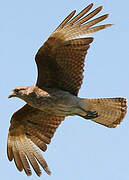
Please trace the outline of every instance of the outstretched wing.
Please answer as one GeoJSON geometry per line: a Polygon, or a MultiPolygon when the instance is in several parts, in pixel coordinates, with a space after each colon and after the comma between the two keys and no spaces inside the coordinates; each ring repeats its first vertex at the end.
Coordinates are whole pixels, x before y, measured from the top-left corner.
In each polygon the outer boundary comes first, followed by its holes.
{"type": "Polygon", "coordinates": [[[102,21],[108,17],[108,14],[104,15],[93,20],[89,20],[102,10],[102,5],[90,13],[86,15],[87,12],[92,8],[93,4],[90,4],[76,16],[72,18],[76,11],[73,11],[58,27],[52,34],[39,50],[36,56],[36,61],[38,69],[38,77],[36,85],[41,88],[44,87],[59,88],[68,91],[76,96],[82,84],[83,76],[84,60],[91,42],[93,41],[93,37],[85,37],[88,35],[105,28],[111,26],[111,24],[102,25],[94,27],[93,26],[98,23],[102,21]]]}
{"type": "Polygon", "coordinates": [[[28,176],[31,175],[30,163],[38,176],[42,175],[41,174],[41,171],[39,165],[40,164],[46,172],[48,174],[50,174],[50,171],[46,162],[40,152],[39,148],[44,151],[46,151],[47,147],[47,143],[48,145],[50,143],[56,129],[64,119],[64,117],[60,117],[52,116],[48,115],[48,114],[34,108],[33,108],[26,104],[25,106],[24,106],[19,110],[15,113],[13,115],[11,120],[11,124],[9,130],[7,148],[8,159],[11,161],[14,159],[16,166],[19,171],[21,171],[24,169],[25,172],[28,176]],[[30,165],[28,162],[29,159],[30,165]]]}

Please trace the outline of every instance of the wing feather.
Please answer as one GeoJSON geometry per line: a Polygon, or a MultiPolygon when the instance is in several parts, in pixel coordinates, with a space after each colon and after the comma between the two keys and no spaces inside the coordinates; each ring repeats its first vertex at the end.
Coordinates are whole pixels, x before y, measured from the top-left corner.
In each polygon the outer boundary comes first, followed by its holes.
{"type": "MultiPolygon", "coordinates": [[[[16,135],[17,140],[18,148],[21,161],[25,172],[27,176],[33,175],[32,174],[29,163],[28,163],[25,152],[23,151],[25,151],[24,148],[24,144],[22,142],[21,137],[17,136],[16,135]]],[[[22,136],[23,139],[24,135],[24,133],[22,136]]]]}
{"type": "Polygon", "coordinates": [[[84,24],[84,27],[88,28],[102,21],[108,17],[109,15],[110,14],[106,14],[104,15],[99,17],[91,21],[89,21],[89,22],[84,24]]]}
{"type": "Polygon", "coordinates": [[[60,124],[64,119],[64,117],[61,117],[51,116],[41,111],[31,107],[29,105],[25,105],[13,115],[11,121],[11,125],[9,129],[7,148],[8,159],[11,161],[14,159],[14,161],[18,170],[21,171],[24,169],[25,173],[29,176],[32,174],[30,166],[31,163],[31,165],[38,176],[42,175],[41,174],[41,171],[39,165],[40,164],[44,170],[45,170],[48,175],[51,173],[45,160],[41,154],[40,149],[44,151],[46,151],[47,147],[47,144],[49,144],[56,130],[60,124]]]}
{"type": "Polygon", "coordinates": [[[69,20],[73,17],[76,12],[76,10],[75,10],[69,14],[63,21],[56,29],[55,31],[62,29],[69,20]]]}
{"type": "Polygon", "coordinates": [[[87,30],[87,34],[91,34],[95,32],[99,31],[108,27],[112,26],[114,24],[105,24],[107,25],[102,25],[94,27],[91,28],[87,30]]]}
{"type": "Polygon", "coordinates": [[[7,149],[7,154],[9,161],[12,161],[14,157],[13,155],[12,144],[11,138],[12,137],[8,136],[7,149]]]}
{"type": "Polygon", "coordinates": [[[13,150],[14,159],[16,166],[19,171],[22,171],[23,170],[23,166],[22,162],[20,158],[18,146],[17,142],[16,137],[12,137],[14,138],[13,145],[12,149],[13,147],[12,152],[13,150]]]}
{"type": "Polygon", "coordinates": [[[48,146],[44,143],[46,142],[44,142],[34,135],[32,136],[29,135],[28,138],[32,139],[30,140],[34,142],[33,143],[37,145],[42,151],[46,151],[47,147],[48,146]]]}
{"type": "Polygon", "coordinates": [[[91,4],[90,4],[85,8],[77,15],[67,24],[70,25],[71,25],[81,18],[83,16],[92,8],[93,4],[92,2],[91,4]]]}
{"type": "Polygon", "coordinates": [[[33,151],[32,146],[28,141],[30,140],[26,138],[26,137],[25,135],[24,139],[20,137],[22,145],[23,145],[24,151],[24,152],[26,155],[33,168],[38,176],[42,175],[41,174],[41,171],[37,162],[35,158],[33,152],[34,154],[34,149],[33,151]]]}
{"type": "Polygon", "coordinates": [[[84,17],[76,23],[76,25],[80,25],[87,21],[96,15],[101,11],[103,7],[101,6],[97,8],[93,11],[84,17]]]}
{"type": "Polygon", "coordinates": [[[35,57],[38,69],[38,76],[37,80],[36,85],[41,88],[45,87],[54,88],[58,88],[69,92],[75,95],[77,95],[82,83],[83,78],[84,62],[86,54],[90,44],[93,40],[93,38],[89,37],[86,38],[87,35],[93,33],[111,26],[111,24],[104,25],[92,27],[100,22],[104,20],[108,17],[108,13],[95,19],[89,20],[102,10],[102,5],[89,13],[90,9],[91,9],[93,5],[92,3],[82,10],[79,14],[74,17],[75,11],[69,14],[66,19],[62,22],[38,51],[35,57]]]}

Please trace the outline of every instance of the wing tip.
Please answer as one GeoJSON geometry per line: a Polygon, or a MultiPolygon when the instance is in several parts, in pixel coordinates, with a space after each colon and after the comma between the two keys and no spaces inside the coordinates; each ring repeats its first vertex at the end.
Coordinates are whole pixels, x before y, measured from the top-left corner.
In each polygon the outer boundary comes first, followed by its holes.
{"type": "Polygon", "coordinates": [[[49,167],[48,167],[44,168],[44,169],[48,175],[51,175],[51,171],[50,171],[49,167]]]}
{"type": "Polygon", "coordinates": [[[96,9],[100,11],[103,9],[103,6],[100,6],[96,9]]]}
{"type": "Polygon", "coordinates": [[[27,176],[31,176],[32,174],[31,170],[29,169],[28,173],[27,170],[26,172],[24,168],[24,170],[27,176]]]}
{"type": "Polygon", "coordinates": [[[107,24],[104,26],[109,27],[115,25],[113,24],[107,24]]]}
{"type": "Polygon", "coordinates": [[[90,8],[91,9],[92,8],[94,4],[92,3],[91,3],[85,8],[90,8]]]}
{"type": "Polygon", "coordinates": [[[76,12],[76,10],[73,10],[71,13],[72,16],[74,16],[76,12]]]}
{"type": "Polygon", "coordinates": [[[110,14],[105,14],[105,16],[104,14],[105,18],[109,17],[110,14]]]}

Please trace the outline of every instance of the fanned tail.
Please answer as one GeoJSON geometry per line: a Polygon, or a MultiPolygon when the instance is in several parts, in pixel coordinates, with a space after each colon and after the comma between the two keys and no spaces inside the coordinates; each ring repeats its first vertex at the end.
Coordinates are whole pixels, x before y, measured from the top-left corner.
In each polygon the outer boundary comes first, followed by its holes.
{"type": "Polygon", "coordinates": [[[88,112],[86,116],[81,116],[86,119],[90,119],[95,122],[110,128],[114,128],[121,123],[126,114],[127,110],[126,100],[127,99],[119,97],[121,98],[109,98],[91,99],[81,99],[81,103],[80,103],[82,108],[86,110],[88,112]],[[86,117],[88,116],[89,118],[86,117]]]}

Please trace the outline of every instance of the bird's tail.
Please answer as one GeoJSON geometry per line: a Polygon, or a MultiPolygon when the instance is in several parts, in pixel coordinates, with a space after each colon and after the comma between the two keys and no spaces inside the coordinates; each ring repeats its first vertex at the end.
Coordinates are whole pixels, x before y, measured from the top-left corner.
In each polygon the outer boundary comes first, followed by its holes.
{"type": "Polygon", "coordinates": [[[86,119],[90,119],[95,122],[110,128],[114,128],[121,123],[121,122],[125,116],[127,110],[126,99],[124,98],[118,97],[120,98],[108,98],[90,99],[80,99],[80,104],[81,108],[87,112],[86,117],[83,113],[83,115],[79,115],[86,119]]]}

